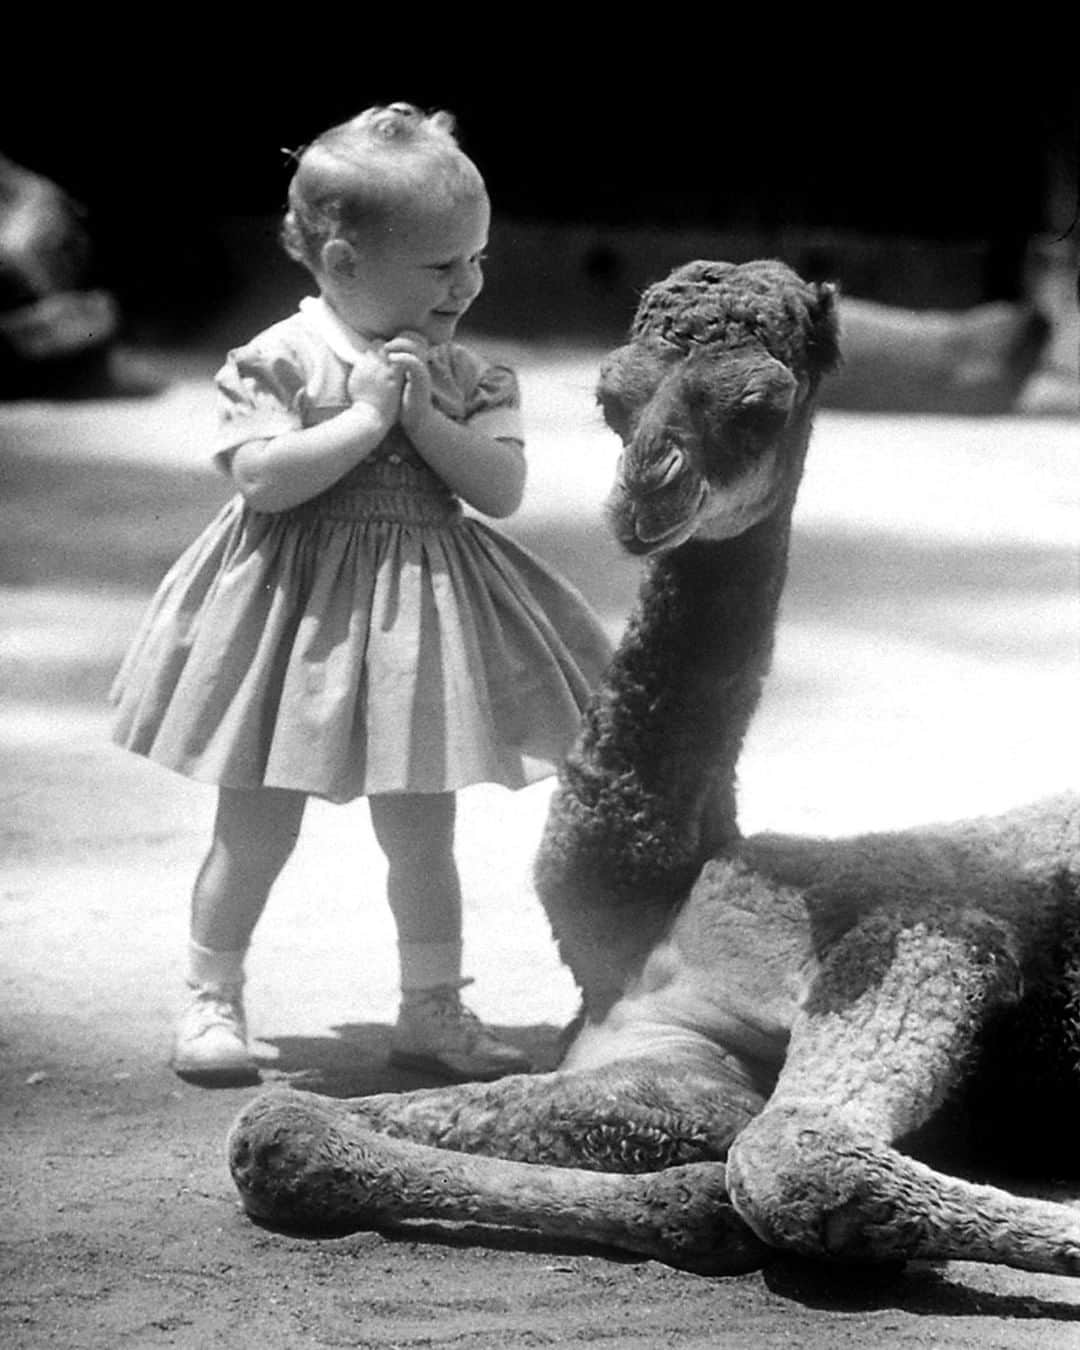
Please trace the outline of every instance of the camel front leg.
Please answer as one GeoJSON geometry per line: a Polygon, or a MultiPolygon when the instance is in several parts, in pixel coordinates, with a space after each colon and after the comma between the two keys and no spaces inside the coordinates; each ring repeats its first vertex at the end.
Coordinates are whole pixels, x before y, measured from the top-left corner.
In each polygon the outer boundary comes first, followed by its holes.
{"type": "Polygon", "coordinates": [[[249,1215],[287,1229],[323,1233],[396,1226],[407,1220],[465,1221],[535,1232],[547,1237],[610,1245],[701,1273],[735,1273],[760,1266],[765,1248],[734,1212],[727,1198],[723,1163],[699,1163],[641,1176],[616,1175],[466,1155],[371,1132],[326,1098],[283,1090],[264,1093],[248,1107],[229,1138],[230,1167],[249,1215]]]}
{"type": "Polygon", "coordinates": [[[924,1122],[960,1082],[971,1059],[980,1026],[991,1009],[1016,997],[1016,969],[1004,931],[993,921],[974,914],[942,930],[925,924],[895,925],[882,915],[865,922],[846,936],[823,967],[819,980],[793,1032],[788,1059],[768,1107],[734,1142],[728,1159],[728,1180],[734,1208],[766,1243],[812,1256],[840,1260],[948,1259],[993,1262],[1041,1272],[1080,1275],[1080,1213],[1063,1206],[1024,1198],[943,1175],[895,1150],[894,1142],[924,1122]]]}
{"type": "Polygon", "coordinates": [[[717,1051],[714,1068],[708,1072],[671,1062],[625,1059],[595,1068],[508,1077],[492,1083],[471,1083],[340,1100],[324,1099],[325,1110],[341,1109],[368,1130],[441,1148],[519,1161],[624,1173],[650,1172],[694,1162],[723,1160],[733,1137],[761,1110],[765,1099],[744,1068],[732,1056],[729,1063],[717,1051]]]}

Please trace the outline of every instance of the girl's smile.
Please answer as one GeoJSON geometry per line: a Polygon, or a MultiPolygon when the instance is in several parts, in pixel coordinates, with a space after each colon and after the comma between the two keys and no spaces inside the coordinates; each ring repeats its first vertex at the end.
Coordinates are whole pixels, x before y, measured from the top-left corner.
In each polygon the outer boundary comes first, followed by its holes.
{"type": "Polygon", "coordinates": [[[435,208],[416,207],[396,213],[378,237],[372,232],[344,245],[345,251],[327,265],[324,283],[327,296],[343,320],[365,336],[385,340],[405,331],[419,332],[434,345],[451,340],[459,322],[483,288],[482,259],[490,224],[490,206],[486,198],[435,208]]]}

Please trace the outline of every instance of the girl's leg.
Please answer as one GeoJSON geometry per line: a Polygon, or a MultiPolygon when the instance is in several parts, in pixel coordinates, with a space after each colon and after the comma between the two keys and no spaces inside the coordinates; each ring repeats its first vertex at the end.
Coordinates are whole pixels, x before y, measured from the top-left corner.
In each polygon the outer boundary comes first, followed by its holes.
{"type": "Polygon", "coordinates": [[[388,861],[388,899],[396,926],[401,957],[403,989],[456,982],[461,979],[462,912],[460,883],[454,853],[456,802],[452,793],[440,794],[405,794],[373,796],[369,804],[376,837],[388,861]]]}
{"type": "Polygon", "coordinates": [[[525,1072],[530,1066],[525,1055],[498,1039],[460,1000],[460,987],[469,982],[462,977],[462,916],[460,883],[454,856],[455,799],[452,793],[380,795],[369,799],[375,835],[388,861],[388,896],[398,933],[402,1004],[391,1052],[393,1061],[456,1079],[493,1078],[512,1072],[525,1072]]]}
{"type": "Polygon", "coordinates": [[[276,789],[239,790],[220,789],[212,842],[196,879],[192,898],[191,929],[188,957],[188,983],[194,994],[177,1027],[172,1064],[182,1076],[209,1081],[241,1081],[258,1076],[248,1046],[242,998],[245,959],[252,932],[265,906],[271,888],[295,847],[306,799],[303,794],[276,789]]]}
{"type": "Polygon", "coordinates": [[[265,905],[271,888],[295,847],[306,803],[305,794],[277,789],[243,790],[220,788],[212,842],[196,879],[192,899],[191,940],[202,947],[223,953],[245,950],[265,905]]]}

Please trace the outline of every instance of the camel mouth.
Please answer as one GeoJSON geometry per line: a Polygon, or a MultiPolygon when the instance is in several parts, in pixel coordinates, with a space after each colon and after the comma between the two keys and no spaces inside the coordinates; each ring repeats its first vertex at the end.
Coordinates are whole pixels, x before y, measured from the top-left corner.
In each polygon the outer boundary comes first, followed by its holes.
{"type": "Polygon", "coordinates": [[[699,518],[696,534],[703,539],[718,541],[738,537],[776,511],[782,496],[783,476],[780,471],[777,450],[767,452],[748,470],[732,483],[712,488],[699,518]]]}
{"type": "Polygon", "coordinates": [[[694,495],[677,503],[650,499],[651,494],[637,498],[623,490],[613,508],[616,533],[619,543],[630,553],[638,556],[675,549],[695,534],[710,497],[710,489],[705,481],[699,480],[694,495]]]}
{"type": "Polygon", "coordinates": [[[640,556],[671,551],[693,538],[715,541],[737,538],[776,511],[782,497],[783,481],[776,450],[770,450],[733,482],[719,483],[684,473],[667,481],[664,490],[634,491],[621,482],[608,502],[618,542],[629,554],[640,556]]]}
{"type": "Polygon", "coordinates": [[[775,494],[756,503],[741,506],[736,509],[712,515],[704,522],[696,532],[699,538],[711,541],[720,541],[736,538],[751,529],[772,514],[778,503],[778,495],[775,494]]]}

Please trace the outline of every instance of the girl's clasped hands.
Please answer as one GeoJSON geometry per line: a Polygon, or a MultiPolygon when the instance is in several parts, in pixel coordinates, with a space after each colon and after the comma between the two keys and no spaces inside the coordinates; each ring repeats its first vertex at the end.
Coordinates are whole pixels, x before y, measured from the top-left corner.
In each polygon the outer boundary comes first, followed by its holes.
{"type": "Polygon", "coordinates": [[[348,392],[353,401],[372,407],[388,429],[399,420],[407,434],[415,435],[431,412],[431,379],[427,364],[430,343],[421,333],[405,331],[383,344],[381,350],[372,350],[358,356],[348,379],[348,392]]]}

